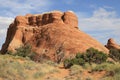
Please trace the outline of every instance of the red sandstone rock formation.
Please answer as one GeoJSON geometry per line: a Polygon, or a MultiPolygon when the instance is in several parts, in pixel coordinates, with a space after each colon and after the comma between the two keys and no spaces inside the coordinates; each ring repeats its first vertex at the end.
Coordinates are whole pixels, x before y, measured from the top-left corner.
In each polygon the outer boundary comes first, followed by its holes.
{"type": "Polygon", "coordinates": [[[107,47],[109,49],[120,49],[120,45],[117,44],[114,40],[115,39],[110,38],[107,43],[108,44],[104,46],[107,47]]]}
{"type": "Polygon", "coordinates": [[[1,52],[4,53],[8,50],[16,51],[15,50],[16,48],[20,48],[19,47],[29,43],[32,47],[33,50],[39,54],[46,54],[46,56],[51,57],[49,58],[53,60],[55,59],[55,55],[59,53],[65,53],[64,56],[69,56],[73,55],[78,52],[83,52],[87,49],[91,47],[95,48],[101,51],[108,52],[107,48],[106,48],[101,44],[97,41],[85,33],[79,30],[78,27],[78,19],[76,15],[73,12],[69,11],[63,13],[63,12],[58,11],[54,11],[52,12],[48,12],[50,13],[31,15],[33,14],[28,14],[25,16],[17,16],[12,24],[8,28],[6,40],[2,47],[1,52]]]}

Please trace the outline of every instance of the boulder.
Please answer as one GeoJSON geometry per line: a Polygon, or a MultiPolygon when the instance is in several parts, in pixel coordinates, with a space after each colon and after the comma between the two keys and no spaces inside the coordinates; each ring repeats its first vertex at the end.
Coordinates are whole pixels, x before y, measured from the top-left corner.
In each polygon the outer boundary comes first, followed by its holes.
{"type": "Polygon", "coordinates": [[[115,39],[110,38],[107,43],[107,45],[105,45],[106,48],[111,49],[120,49],[120,45],[117,44],[114,40],[115,39]]]}

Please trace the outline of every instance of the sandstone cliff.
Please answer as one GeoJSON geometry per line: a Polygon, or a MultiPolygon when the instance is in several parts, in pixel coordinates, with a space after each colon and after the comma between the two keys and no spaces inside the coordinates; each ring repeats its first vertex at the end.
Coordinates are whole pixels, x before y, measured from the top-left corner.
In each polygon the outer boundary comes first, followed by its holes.
{"type": "Polygon", "coordinates": [[[73,55],[78,52],[83,52],[87,49],[91,47],[95,48],[101,51],[108,52],[107,48],[106,48],[100,43],[85,33],[79,30],[78,27],[78,19],[76,15],[71,11],[63,12],[65,13],[58,11],[52,11],[52,12],[41,14],[31,15],[33,14],[28,14],[24,16],[17,16],[12,24],[10,24],[9,28],[8,28],[6,40],[2,47],[1,52],[4,53],[9,50],[15,51],[15,49],[19,47],[29,43],[32,47],[33,51],[37,52],[39,54],[46,54],[46,56],[50,57],[50,59],[54,60],[55,58],[55,54],[61,53],[65,53],[64,57],[65,56],[69,56],[73,55]]]}

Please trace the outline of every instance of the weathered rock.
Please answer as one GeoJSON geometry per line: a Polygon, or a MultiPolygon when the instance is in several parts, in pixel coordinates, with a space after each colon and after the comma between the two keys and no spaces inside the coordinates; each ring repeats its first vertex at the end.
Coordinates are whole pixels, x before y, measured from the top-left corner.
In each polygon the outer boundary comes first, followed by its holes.
{"type": "Polygon", "coordinates": [[[68,25],[72,26],[76,28],[78,28],[78,21],[77,16],[71,11],[67,11],[69,12],[65,12],[63,18],[64,23],[68,25]]]}
{"type": "Polygon", "coordinates": [[[3,54],[4,53],[9,50],[15,51],[15,49],[26,44],[30,44],[32,46],[32,50],[38,53],[39,54],[44,54],[53,60],[56,60],[56,55],[58,55],[58,54],[66,57],[70,57],[74,55],[78,52],[83,52],[87,49],[91,47],[95,48],[101,51],[108,52],[107,48],[106,48],[101,44],[97,41],[85,33],[79,30],[78,27],[78,21],[77,17],[74,13],[70,11],[62,13],[63,12],[58,11],[49,12],[49,13],[33,15],[29,14],[25,16],[18,16],[16,17],[14,22],[9,26],[5,43],[3,45],[1,50],[3,54]]]}
{"type": "Polygon", "coordinates": [[[32,16],[28,18],[29,22],[29,25],[33,26],[37,26],[36,22],[37,23],[36,19],[38,18],[36,16],[32,16]]]}
{"type": "Polygon", "coordinates": [[[120,49],[120,45],[117,44],[114,40],[115,39],[110,38],[107,43],[108,44],[104,46],[107,47],[109,49],[120,49]]]}
{"type": "Polygon", "coordinates": [[[22,16],[17,16],[15,19],[14,24],[17,26],[24,26],[28,25],[28,21],[26,17],[22,16]]]}

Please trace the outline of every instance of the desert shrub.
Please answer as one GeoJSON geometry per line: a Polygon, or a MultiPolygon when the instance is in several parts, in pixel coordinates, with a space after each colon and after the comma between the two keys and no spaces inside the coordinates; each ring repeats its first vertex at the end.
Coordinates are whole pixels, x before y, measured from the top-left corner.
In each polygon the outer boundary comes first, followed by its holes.
{"type": "Polygon", "coordinates": [[[13,53],[12,51],[7,51],[7,55],[8,54],[15,56],[19,56],[27,59],[30,59],[36,62],[44,63],[45,61],[50,59],[51,58],[44,53],[45,54],[41,53],[43,54],[37,54],[37,53],[32,51],[32,47],[28,44],[24,46],[22,46],[16,49],[16,52],[13,53]]]}
{"type": "Polygon", "coordinates": [[[12,55],[14,53],[11,51],[7,51],[6,54],[8,54],[12,55]]]}
{"type": "Polygon", "coordinates": [[[86,53],[77,53],[75,57],[78,59],[80,58],[84,58],[84,54],[86,53]]]}
{"type": "Polygon", "coordinates": [[[14,55],[22,56],[23,57],[27,57],[31,56],[32,52],[31,50],[31,46],[30,45],[27,45],[23,46],[19,48],[16,49],[16,53],[14,55]]]}
{"type": "Polygon", "coordinates": [[[88,61],[91,65],[91,63],[95,63],[99,64],[105,62],[106,61],[108,57],[107,58],[107,54],[103,53],[105,52],[99,51],[98,50],[93,48],[90,48],[88,49],[87,50],[84,58],[87,63],[88,61]]]}
{"type": "Polygon", "coordinates": [[[104,63],[96,65],[97,66],[92,68],[92,72],[95,71],[106,71],[106,74],[104,75],[102,80],[119,80],[118,77],[120,77],[120,76],[117,75],[120,75],[120,67],[119,63],[113,64],[109,63],[105,62],[107,63],[104,63]],[[111,79],[108,78],[112,77],[111,78],[111,79]]]}
{"type": "Polygon", "coordinates": [[[31,59],[36,62],[43,63],[51,59],[50,58],[50,57],[45,54],[46,53],[42,54],[35,54],[37,53],[33,54],[33,56],[31,56],[31,59]]]}
{"type": "Polygon", "coordinates": [[[109,53],[109,57],[118,62],[120,62],[120,50],[118,49],[110,49],[109,53]]]}
{"type": "Polygon", "coordinates": [[[40,63],[44,62],[44,61],[49,59],[48,55],[47,57],[46,54],[38,54],[32,51],[32,47],[30,45],[26,45],[21,47],[17,49],[16,48],[16,53],[13,55],[17,56],[21,56],[26,58],[30,58],[32,60],[36,62],[42,62],[40,63]]]}
{"type": "Polygon", "coordinates": [[[74,58],[73,60],[72,58],[72,63],[78,65],[84,65],[85,63],[85,62],[83,58],[74,58]]]}
{"type": "Polygon", "coordinates": [[[65,68],[69,68],[73,65],[75,64],[76,65],[84,65],[85,64],[85,60],[83,58],[83,54],[79,53],[75,55],[77,56],[76,57],[72,59],[65,59],[64,62],[64,66],[65,68]]]}
{"type": "Polygon", "coordinates": [[[109,68],[114,64],[105,63],[101,63],[103,64],[99,64],[94,67],[92,67],[92,71],[106,71],[104,70],[108,71],[111,70],[109,68]]]}
{"type": "Polygon", "coordinates": [[[84,70],[85,69],[88,70],[86,69],[90,70],[92,68],[93,64],[91,66],[90,64],[86,62],[86,63],[82,66],[84,70]]]}
{"type": "Polygon", "coordinates": [[[108,76],[101,79],[102,80],[120,80],[120,75],[118,74],[117,74],[113,76],[108,76]]]}
{"type": "Polygon", "coordinates": [[[85,63],[89,63],[89,64],[93,63],[100,64],[104,62],[106,62],[107,58],[108,58],[107,54],[106,54],[101,51],[97,51],[99,50],[92,48],[88,48],[90,49],[87,49],[85,53],[77,53],[75,57],[76,58],[70,59],[66,59],[64,62],[64,67],[66,68],[70,68],[73,64],[74,66],[74,64],[83,66],[85,63]]]}
{"type": "Polygon", "coordinates": [[[80,66],[78,65],[73,65],[70,69],[70,74],[71,76],[74,75],[78,74],[82,74],[83,70],[84,69],[80,66]]]}
{"type": "Polygon", "coordinates": [[[6,52],[9,54],[15,56],[20,56],[25,58],[29,58],[29,59],[33,60],[33,59],[36,54],[36,53],[31,50],[33,48],[29,45],[24,45],[26,46],[22,46],[16,49],[16,52],[14,53],[10,51],[6,52]]]}
{"type": "Polygon", "coordinates": [[[71,60],[69,59],[65,59],[64,62],[64,67],[66,68],[70,68],[73,64],[71,60]]]}

